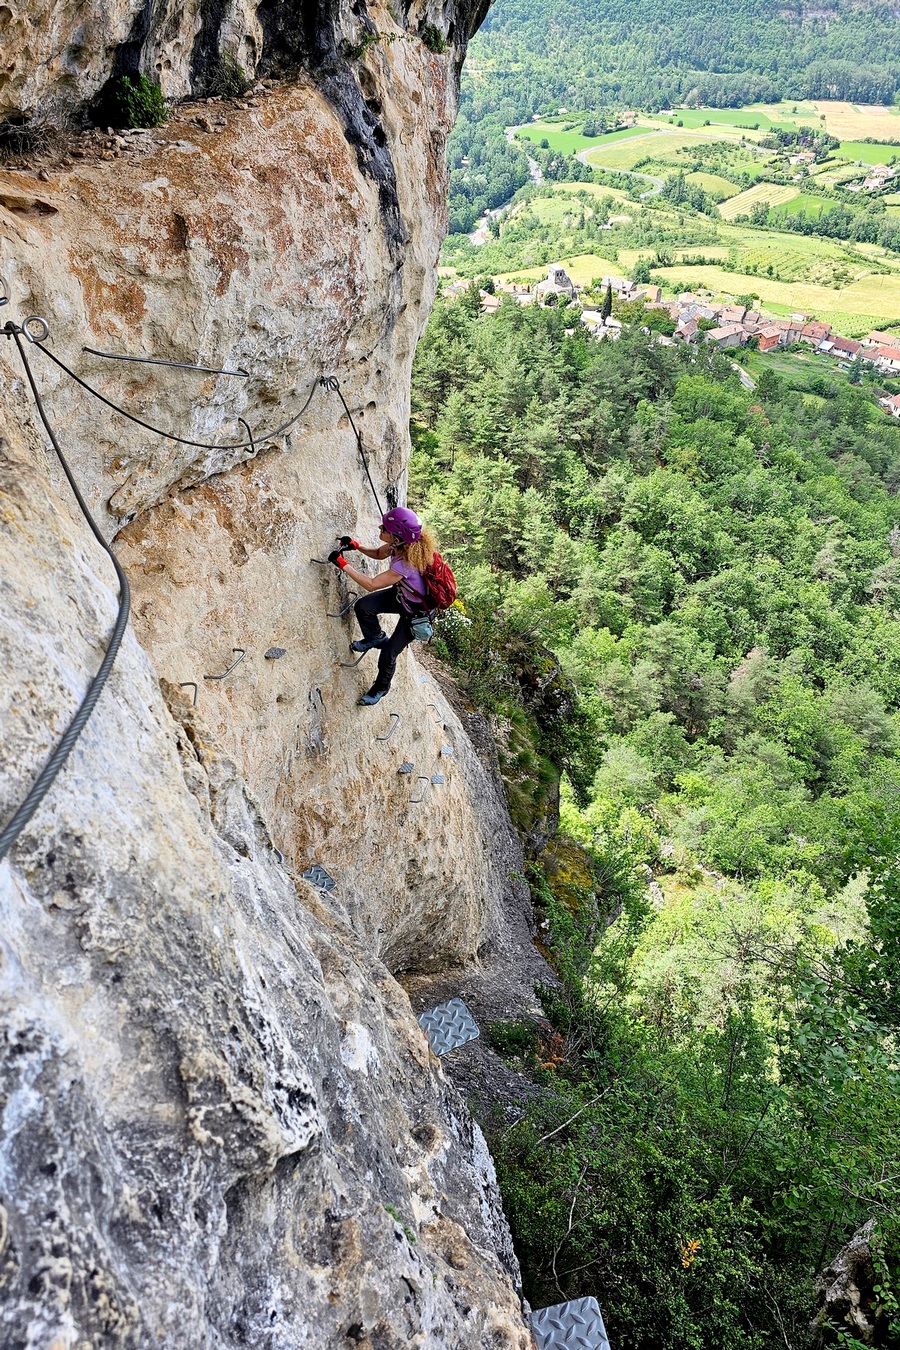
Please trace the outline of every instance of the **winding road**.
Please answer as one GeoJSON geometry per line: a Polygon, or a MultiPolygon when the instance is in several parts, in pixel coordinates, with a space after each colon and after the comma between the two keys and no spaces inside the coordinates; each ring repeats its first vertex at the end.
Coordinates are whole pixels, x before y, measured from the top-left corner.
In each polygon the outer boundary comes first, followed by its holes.
{"type": "MultiPolygon", "coordinates": [[[[660,178],[634,170],[628,170],[601,165],[596,159],[591,160],[587,158],[600,147],[594,146],[579,152],[576,156],[577,160],[588,167],[600,169],[612,173],[636,177],[649,182],[654,185],[647,191],[640,194],[640,200],[659,194],[663,190],[664,182],[660,178]]],[[[620,145],[636,139],[648,140],[655,134],[664,134],[666,133],[652,133],[622,138],[615,144],[620,145]]]]}

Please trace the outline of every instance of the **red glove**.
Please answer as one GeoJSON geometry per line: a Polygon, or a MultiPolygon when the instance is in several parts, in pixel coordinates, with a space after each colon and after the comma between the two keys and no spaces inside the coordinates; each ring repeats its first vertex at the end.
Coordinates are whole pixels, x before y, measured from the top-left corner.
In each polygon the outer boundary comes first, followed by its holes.
{"type": "Polygon", "coordinates": [[[347,535],[345,535],[340,537],[339,541],[342,548],[351,548],[355,550],[359,550],[360,546],[357,541],[356,541],[347,535]]]}
{"type": "Polygon", "coordinates": [[[348,565],[340,550],[333,550],[328,556],[327,561],[332,563],[337,566],[342,570],[348,565]]]}

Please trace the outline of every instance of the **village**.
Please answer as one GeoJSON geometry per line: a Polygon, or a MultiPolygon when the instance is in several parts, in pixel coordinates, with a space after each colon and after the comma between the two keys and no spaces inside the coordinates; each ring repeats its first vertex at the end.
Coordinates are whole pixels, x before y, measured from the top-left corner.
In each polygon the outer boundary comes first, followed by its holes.
{"type": "MultiPolygon", "coordinates": [[[[707,295],[684,291],[671,300],[663,300],[660,286],[618,277],[603,277],[593,282],[589,295],[579,290],[561,263],[551,263],[545,279],[534,283],[492,279],[490,288],[478,288],[483,313],[496,314],[506,294],[522,305],[571,306],[578,309],[580,321],[598,340],[618,338],[624,322],[592,298],[599,294],[621,303],[641,302],[648,309],[663,309],[670,315],[675,325],[673,336],[657,335],[660,342],[667,345],[674,341],[709,344],[724,351],[752,344],[761,353],[802,344],[845,364],[857,361],[868,364],[886,378],[900,377],[900,335],[875,330],[858,340],[838,335],[828,324],[797,312],[785,318],[773,318],[734,302],[720,302],[707,295]]],[[[900,419],[900,393],[886,394],[878,400],[887,414],[900,419]]],[[[452,283],[444,288],[444,295],[451,299],[467,290],[467,284],[452,283]]]]}

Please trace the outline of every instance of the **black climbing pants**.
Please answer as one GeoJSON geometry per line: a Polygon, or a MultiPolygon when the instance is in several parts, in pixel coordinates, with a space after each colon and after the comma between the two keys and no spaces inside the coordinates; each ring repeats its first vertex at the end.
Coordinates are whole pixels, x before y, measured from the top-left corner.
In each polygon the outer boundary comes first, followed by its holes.
{"type": "Polygon", "coordinates": [[[378,649],[378,672],[370,693],[389,689],[394,674],[398,656],[413,640],[409,615],[401,607],[395,586],[368,593],[356,602],[354,608],[364,639],[376,638],[382,630],[378,616],[385,613],[399,614],[399,618],[395,628],[385,644],[378,649]]]}

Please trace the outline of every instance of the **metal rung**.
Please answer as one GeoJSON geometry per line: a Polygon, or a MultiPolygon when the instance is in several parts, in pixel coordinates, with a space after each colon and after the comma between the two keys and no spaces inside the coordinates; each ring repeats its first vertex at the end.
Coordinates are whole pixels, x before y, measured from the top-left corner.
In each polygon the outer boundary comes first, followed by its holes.
{"type": "Polygon", "coordinates": [[[192,687],[194,692],[192,702],[192,706],[196,707],[197,703],[199,688],[197,682],[193,681],[189,681],[178,684],[180,688],[188,687],[192,687]]]}
{"type": "Polygon", "coordinates": [[[600,1309],[596,1299],[592,1297],[586,1297],[534,1311],[531,1317],[532,1330],[540,1350],[611,1350],[600,1309]]]}
{"type": "Polygon", "coordinates": [[[246,649],[236,647],[232,647],[232,653],[238,653],[237,659],[221,674],[217,675],[212,675],[204,674],[204,680],[215,681],[219,681],[223,680],[232,673],[245,657],[246,653],[246,649]]]}
{"type": "Polygon", "coordinates": [[[357,592],[349,592],[342,608],[337,612],[326,612],[326,617],[337,618],[342,618],[346,616],[359,596],[357,592]]]}
{"type": "Polygon", "coordinates": [[[387,733],[382,736],[377,736],[374,738],[376,742],[387,742],[391,738],[401,719],[397,712],[390,713],[391,724],[387,733]]]}
{"type": "Polygon", "coordinates": [[[417,1020],[428,1038],[431,1048],[437,1056],[442,1056],[480,1036],[480,1030],[471,1012],[460,998],[455,998],[418,1016],[417,1020]]]}
{"type": "Polygon", "coordinates": [[[411,804],[417,804],[423,800],[429,784],[430,780],[427,776],[419,775],[417,777],[417,781],[423,782],[426,786],[422,789],[420,797],[410,797],[411,804]]]}
{"type": "Polygon", "coordinates": [[[344,668],[354,668],[359,665],[367,654],[367,652],[363,652],[355,661],[349,662],[340,661],[340,666],[344,668]]]}

